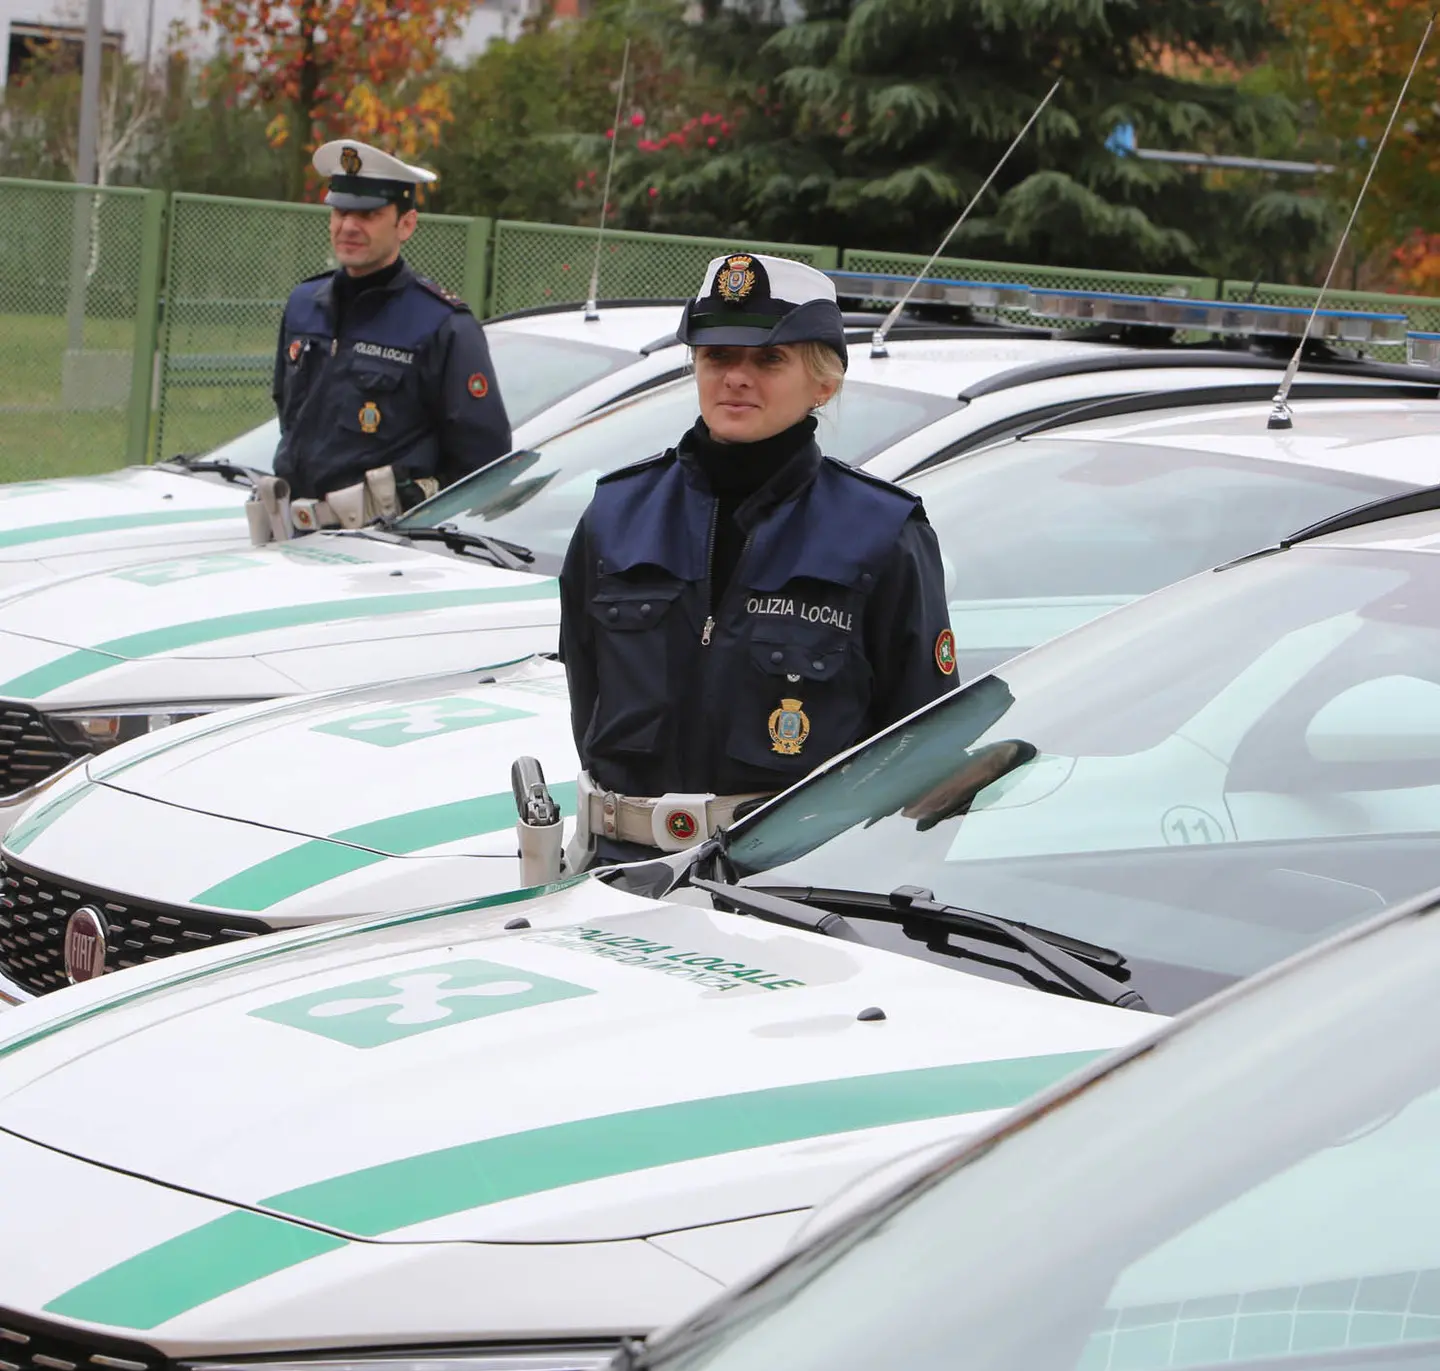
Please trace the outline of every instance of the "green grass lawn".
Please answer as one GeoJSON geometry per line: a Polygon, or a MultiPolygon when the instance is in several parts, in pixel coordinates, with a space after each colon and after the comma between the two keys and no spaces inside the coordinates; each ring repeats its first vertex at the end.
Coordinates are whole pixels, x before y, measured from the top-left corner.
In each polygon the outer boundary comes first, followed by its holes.
{"type": "MultiPolygon", "coordinates": [[[[67,410],[63,406],[62,375],[67,339],[64,317],[0,313],[0,482],[102,472],[125,464],[129,416],[127,409],[67,410]]],[[[163,398],[163,412],[152,416],[152,437],[158,431],[160,456],[204,451],[267,419],[273,411],[266,378],[236,384],[169,386],[163,398]]],[[[170,342],[176,357],[266,356],[274,346],[274,322],[255,309],[239,309],[229,317],[174,322],[170,342]]],[[[132,321],[86,319],[83,345],[88,349],[123,352],[133,348],[134,327],[132,321]]]]}

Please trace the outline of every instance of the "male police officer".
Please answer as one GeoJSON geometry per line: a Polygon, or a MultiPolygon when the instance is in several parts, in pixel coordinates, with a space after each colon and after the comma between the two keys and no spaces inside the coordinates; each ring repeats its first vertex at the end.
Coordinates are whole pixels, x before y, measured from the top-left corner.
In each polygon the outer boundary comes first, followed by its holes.
{"type": "MultiPolygon", "coordinates": [[[[272,388],[282,430],[274,468],[290,489],[295,527],[356,526],[378,515],[394,515],[509,450],[511,432],[482,329],[462,300],[416,274],[399,254],[416,227],[415,185],[435,180],[434,174],[356,141],[325,143],[314,153],[313,166],[329,180],[330,238],[338,270],[310,278],[294,289],[284,309],[272,388]]],[[[286,531],[288,519],[273,524],[286,531]]]]}

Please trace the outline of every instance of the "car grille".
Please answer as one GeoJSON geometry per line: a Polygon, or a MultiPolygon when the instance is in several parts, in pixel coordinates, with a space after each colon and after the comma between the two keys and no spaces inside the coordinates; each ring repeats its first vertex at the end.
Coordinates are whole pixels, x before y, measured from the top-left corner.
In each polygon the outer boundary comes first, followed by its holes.
{"type": "Polygon", "coordinates": [[[31,707],[11,702],[0,702],[0,797],[12,796],[42,781],[60,770],[71,761],[89,753],[82,746],[65,744],[53,731],[41,712],[31,707]]]}
{"type": "Polygon", "coordinates": [[[87,906],[99,911],[107,926],[106,971],[135,966],[181,952],[256,936],[271,930],[258,920],[156,904],[60,881],[8,858],[0,864],[0,969],[19,985],[38,995],[70,984],[64,963],[65,925],[76,909],[87,906]]]}
{"type": "Polygon", "coordinates": [[[166,1358],[147,1346],[35,1320],[0,1309],[0,1371],[158,1371],[166,1365],[166,1358]]]}

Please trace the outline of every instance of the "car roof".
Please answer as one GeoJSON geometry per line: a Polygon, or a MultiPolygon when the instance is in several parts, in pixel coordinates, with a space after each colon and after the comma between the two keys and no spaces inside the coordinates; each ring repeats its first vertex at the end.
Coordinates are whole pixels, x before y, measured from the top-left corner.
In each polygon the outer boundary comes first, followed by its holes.
{"type": "Polygon", "coordinates": [[[1293,399],[1294,426],[1286,431],[1267,428],[1271,403],[1256,401],[1188,407],[1181,395],[1172,409],[1065,423],[1034,435],[1050,441],[1097,441],[1211,453],[1395,479],[1421,485],[1440,484],[1440,401],[1425,398],[1357,397],[1338,399],[1293,399]]]}
{"type": "Polygon", "coordinates": [[[1111,343],[1057,338],[1021,338],[998,333],[993,337],[940,337],[928,335],[916,338],[893,334],[887,342],[887,356],[872,357],[869,339],[850,342],[847,381],[878,384],[960,399],[970,387],[1003,372],[1057,363],[1071,359],[1112,358],[1140,351],[1111,343]]]}
{"type": "Polygon", "coordinates": [[[655,344],[679,345],[673,337],[679,320],[679,306],[672,302],[627,302],[600,302],[597,319],[587,320],[583,303],[523,311],[486,320],[484,326],[487,331],[519,333],[582,342],[639,353],[655,344]]]}

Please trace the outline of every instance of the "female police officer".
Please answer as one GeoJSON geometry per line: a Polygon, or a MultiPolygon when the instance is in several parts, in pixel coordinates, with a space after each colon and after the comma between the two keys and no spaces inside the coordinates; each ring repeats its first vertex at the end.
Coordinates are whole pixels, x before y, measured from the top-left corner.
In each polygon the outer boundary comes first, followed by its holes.
{"type": "Polygon", "coordinates": [[[701,418],[670,451],[603,477],[569,547],[561,578],[561,654],[567,668],[575,740],[581,761],[579,841],[605,860],[630,860],[692,845],[728,823],[745,802],[780,790],[830,756],[919,707],[949,687],[955,666],[938,545],[917,497],[820,454],[812,414],[838,392],[848,357],[833,283],[811,267],[754,253],[737,253],[711,261],[700,294],[686,305],[677,336],[693,348],[701,418]]]}

